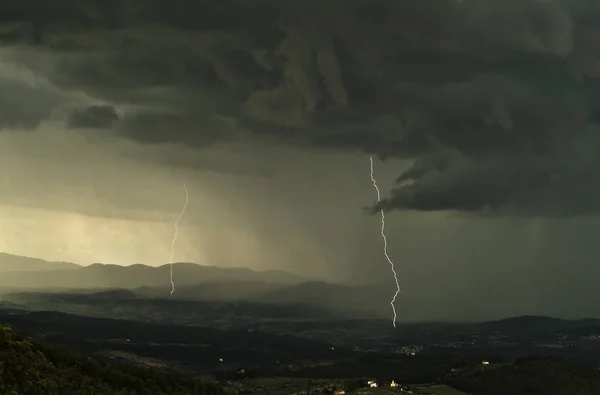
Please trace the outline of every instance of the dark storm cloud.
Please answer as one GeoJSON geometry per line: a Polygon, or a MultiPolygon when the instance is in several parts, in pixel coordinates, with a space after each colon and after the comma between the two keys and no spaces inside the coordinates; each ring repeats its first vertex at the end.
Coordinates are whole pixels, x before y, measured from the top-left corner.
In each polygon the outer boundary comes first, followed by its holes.
{"type": "Polygon", "coordinates": [[[497,154],[484,157],[467,157],[455,151],[420,158],[397,179],[397,186],[388,198],[373,207],[372,211],[396,209],[413,209],[427,211],[443,210],[482,211],[501,213],[518,213],[522,215],[579,215],[597,212],[600,198],[600,159],[597,154],[600,149],[600,127],[590,125],[583,134],[558,156],[536,155],[513,155],[509,158],[497,154]]]}
{"type": "Polygon", "coordinates": [[[220,120],[209,114],[199,112],[195,114],[160,111],[138,111],[127,115],[117,127],[117,132],[124,136],[147,144],[176,142],[198,147],[202,147],[226,137],[228,125],[226,121],[220,120]]]}
{"type": "Polygon", "coordinates": [[[120,120],[117,112],[113,106],[105,105],[96,105],[72,111],[67,122],[68,126],[72,128],[97,129],[104,129],[109,128],[115,123],[113,122],[120,120]]]}
{"type": "Polygon", "coordinates": [[[43,121],[49,118],[52,110],[58,106],[62,101],[59,95],[41,87],[35,87],[23,82],[3,78],[0,70],[0,131],[7,129],[16,130],[30,130],[34,129],[43,121]]]}
{"type": "Polygon", "coordinates": [[[113,103],[117,108],[137,105],[145,109],[123,110],[124,118],[111,127],[116,134],[148,144],[174,142],[198,147],[243,136],[326,149],[353,150],[380,156],[416,159],[414,167],[402,175],[394,192],[377,209],[526,211],[547,214],[597,211],[600,205],[593,203],[600,176],[594,124],[600,121],[600,5],[590,0],[543,1],[539,0],[354,1],[306,2],[287,1],[223,2],[209,3],[183,0],[144,2],[129,0],[117,2],[94,0],[83,2],[52,1],[39,8],[32,2],[6,3],[0,39],[9,44],[31,44],[56,53],[50,66],[15,50],[12,59],[48,75],[53,84],[113,103]],[[219,119],[233,120],[224,128],[219,119]]]}
{"type": "MultiPolygon", "coordinates": [[[[527,158],[515,159],[508,161],[500,157],[484,160],[473,160],[462,157],[448,161],[440,166],[414,168],[398,179],[401,186],[394,190],[391,196],[375,207],[375,209],[406,208],[427,211],[455,209],[462,211],[476,211],[488,209],[496,209],[513,204],[518,207],[523,203],[543,204],[530,198],[534,196],[539,197],[544,193],[548,193],[548,199],[555,200],[557,190],[549,189],[557,179],[564,177],[564,171],[553,162],[543,161],[527,158]],[[423,174],[414,182],[408,173],[423,174]]],[[[581,207],[585,212],[586,208],[581,207]]]]}

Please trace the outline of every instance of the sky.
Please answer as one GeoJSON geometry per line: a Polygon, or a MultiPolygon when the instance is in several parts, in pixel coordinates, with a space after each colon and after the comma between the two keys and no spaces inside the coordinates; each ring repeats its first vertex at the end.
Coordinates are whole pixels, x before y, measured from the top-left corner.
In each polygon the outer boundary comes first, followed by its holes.
{"type": "Polygon", "coordinates": [[[600,316],[593,299],[599,267],[600,143],[600,6],[593,0],[420,0],[332,0],[328,2],[273,1],[103,0],[38,2],[23,0],[0,4],[0,252],[87,264],[98,263],[162,265],[168,260],[175,221],[184,201],[183,182],[188,186],[191,201],[181,224],[175,259],[219,266],[245,266],[256,269],[281,269],[338,282],[391,284],[391,273],[381,251],[378,210],[385,210],[390,255],[395,262],[404,294],[463,316],[546,314],[569,316],[600,316]],[[375,173],[385,198],[378,204],[369,176],[369,155],[375,157],[375,173]]]}

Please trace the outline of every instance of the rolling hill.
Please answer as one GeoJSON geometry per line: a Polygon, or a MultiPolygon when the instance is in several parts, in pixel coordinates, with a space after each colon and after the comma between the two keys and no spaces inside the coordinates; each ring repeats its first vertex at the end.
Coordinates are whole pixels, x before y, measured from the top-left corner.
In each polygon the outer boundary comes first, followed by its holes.
{"type": "Polygon", "coordinates": [[[252,300],[258,302],[265,302],[285,304],[300,304],[319,307],[330,310],[350,312],[357,314],[364,318],[372,318],[385,316],[389,313],[387,300],[390,294],[380,286],[352,286],[313,281],[309,281],[277,289],[267,290],[256,296],[252,300]]]}
{"type": "Polygon", "coordinates": [[[558,395],[576,394],[581,395],[591,395],[600,393],[600,373],[597,368],[550,356],[544,357],[532,357],[517,359],[514,364],[505,364],[494,368],[469,371],[456,377],[448,379],[447,383],[453,387],[475,395],[535,394],[558,395]]]}
{"type": "MultiPolygon", "coordinates": [[[[209,282],[193,285],[178,285],[175,297],[180,300],[222,301],[228,301],[251,300],[258,298],[265,293],[286,288],[290,284],[262,281],[221,281],[209,282]]],[[[143,297],[163,297],[166,291],[164,287],[155,287],[145,286],[135,289],[136,294],[143,297]]]]}

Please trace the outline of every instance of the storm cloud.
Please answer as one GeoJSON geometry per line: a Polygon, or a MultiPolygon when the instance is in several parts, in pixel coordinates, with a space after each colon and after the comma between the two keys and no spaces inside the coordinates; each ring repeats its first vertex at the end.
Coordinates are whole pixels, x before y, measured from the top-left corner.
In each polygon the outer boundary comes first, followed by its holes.
{"type": "Polygon", "coordinates": [[[50,118],[52,110],[62,103],[62,98],[56,93],[42,87],[38,87],[32,86],[22,81],[4,78],[0,78],[0,131],[8,129],[26,131],[35,129],[41,122],[50,118]]]}
{"type": "Polygon", "coordinates": [[[96,129],[103,129],[111,127],[114,122],[119,120],[119,117],[114,107],[105,105],[101,106],[95,105],[96,106],[91,106],[81,109],[74,110],[71,114],[67,122],[69,127],[73,128],[96,129]]]}
{"type": "MultiPolygon", "coordinates": [[[[373,209],[448,210],[527,215],[573,215],[600,211],[600,163],[597,144],[600,118],[600,5],[590,0],[480,0],[408,1],[394,0],[307,2],[285,1],[223,1],[216,3],[182,0],[141,2],[136,0],[71,2],[59,0],[39,6],[35,1],[5,2],[1,5],[0,40],[5,46],[2,58],[43,76],[59,90],[82,93],[107,105],[72,113],[67,123],[74,128],[102,128],[112,135],[150,145],[168,143],[202,147],[224,141],[247,141],[273,143],[319,150],[353,152],[414,161],[399,177],[395,190],[373,209]]],[[[16,111],[1,113],[0,122],[30,128],[49,111],[45,106],[30,106],[26,123],[16,111]]]]}

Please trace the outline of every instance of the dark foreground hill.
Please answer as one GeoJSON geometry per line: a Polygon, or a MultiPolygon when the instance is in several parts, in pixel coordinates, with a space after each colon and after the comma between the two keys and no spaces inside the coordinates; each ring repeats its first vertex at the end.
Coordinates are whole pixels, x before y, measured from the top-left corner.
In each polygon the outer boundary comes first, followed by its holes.
{"type": "Polygon", "coordinates": [[[216,369],[221,367],[220,358],[227,360],[229,364],[238,366],[256,365],[268,369],[307,359],[322,359],[354,355],[351,351],[338,346],[334,351],[330,350],[328,342],[306,339],[287,335],[275,336],[257,331],[239,330],[220,330],[212,328],[145,323],[137,321],[87,317],[48,311],[42,312],[0,312],[0,323],[8,324],[17,331],[31,335],[35,337],[65,345],[81,352],[90,354],[111,352],[115,351],[138,355],[157,360],[167,366],[185,366],[196,372],[212,373],[216,369]]]}
{"type": "Polygon", "coordinates": [[[475,395],[596,395],[600,394],[600,371],[595,368],[555,357],[529,357],[516,360],[514,364],[510,364],[467,372],[447,380],[447,384],[462,391],[475,395]]]}
{"type": "Polygon", "coordinates": [[[223,394],[227,389],[172,371],[180,367],[184,371],[207,375],[220,374],[231,382],[240,366],[251,368],[252,376],[238,377],[238,388],[247,390],[246,377],[270,378],[283,377],[299,380],[324,379],[330,381],[371,377],[383,382],[395,381],[410,387],[417,383],[444,384],[473,395],[600,395],[600,373],[596,368],[554,357],[537,357],[521,358],[510,364],[498,360],[487,366],[480,364],[481,359],[463,355],[427,354],[414,356],[374,353],[356,353],[341,349],[332,350],[325,344],[304,339],[236,331],[228,332],[197,328],[154,325],[116,320],[95,319],[50,312],[34,313],[6,314],[0,321],[12,323],[16,330],[34,335],[36,340],[19,336],[7,326],[0,327],[0,394],[36,395],[41,394],[133,394],[223,394]],[[51,345],[48,341],[60,343],[93,357],[82,357],[60,346],[51,345]],[[163,368],[159,369],[139,366],[143,360],[163,368]]]}
{"type": "Polygon", "coordinates": [[[125,364],[112,364],[105,361],[79,356],[62,347],[40,342],[18,335],[7,326],[0,326],[0,394],[37,395],[91,394],[106,395],[135,395],[139,394],[158,395],[164,394],[173,395],[211,394],[216,395],[225,393],[215,385],[188,378],[170,371],[143,368],[125,364]]]}

